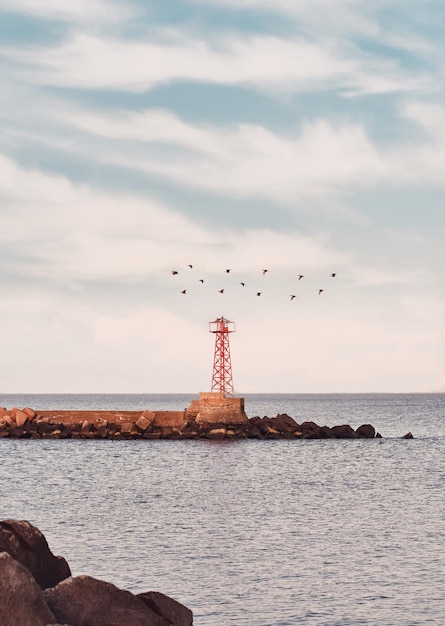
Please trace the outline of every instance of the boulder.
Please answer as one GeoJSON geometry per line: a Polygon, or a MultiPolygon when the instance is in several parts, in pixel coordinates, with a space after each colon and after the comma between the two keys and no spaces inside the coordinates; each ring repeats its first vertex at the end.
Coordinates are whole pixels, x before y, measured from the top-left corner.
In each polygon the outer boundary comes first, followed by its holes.
{"type": "Polygon", "coordinates": [[[347,424],[335,426],[329,429],[331,437],[337,439],[353,439],[358,437],[354,429],[350,425],[347,424]]]}
{"type": "Polygon", "coordinates": [[[283,434],[290,434],[294,432],[299,429],[299,425],[293,418],[288,415],[284,413],[285,414],[279,414],[274,418],[273,423],[273,428],[283,434]]]}
{"type": "Polygon", "coordinates": [[[407,433],[407,434],[402,437],[405,439],[412,439],[414,438],[412,433],[410,432],[407,433]]]}
{"type": "Polygon", "coordinates": [[[375,436],[375,432],[376,432],[374,428],[371,424],[363,424],[356,429],[356,434],[357,434],[359,438],[374,438],[375,436]]]}
{"type": "Polygon", "coordinates": [[[54,616],[48,606],[41,589],[29,571],[6,552],[0,552],[0,625],[5,626],[45,626],[56,621],[54,616]]]}
{"type": "Polygon", "coordinates": [[[134,426],[132,422],[124,422],[121,426],[121,434],[124,435],[129,435],[131,434],[133,430],[133,426],[134,426]]]}
{"type": "Polygon", "coordinates": [[[170,622],[154,611],[141,599],[127,591],[121,590],[112,584],[87,576],[82,575],[77,577],[64,580],[55,587],[44,592],[48,605],[58,621],[75,626],[172,626],[170,622]]]}
{"type": "Polygon", "coordinates": [[[17,427],[21,427],[26,423],[28,419],[28,415],[23,411],[20,411],[20,410],[16,412],[15,419],[17,427]]]}
{"type": "Polygon", "coordinates": [[[27,415],[30,420],[34,419],[37,416],[36,411],[29,407],[25,407],[24,409],[23,407],[23,412],[27,415]]]}
{"type": "Polygon", "coordinates": [[[69,566],[63,557],[58,557],[53,555],[43,534],[35,527],[26,521],[10,520],[0,521],[0,550],[4,551],[29,570],[42,589],[53,586],[71,574],[69,566]]]}
{"type": "MultiPolygon", "coordinates": [[[[141,415],[135,423],[136,428],[141,432],[144,433],[151,425],[153,421],[153,419],[149,419],[143,414],[141,414],[141,415]]],[[[153,417],[154,419],[154,415],[153,413],[153,417]]]]}
{"type": "Polygon", "coordinates": [[[210,439],[222,439],[225,437],[226,433],[226,429],[224,428],[216,428],[210,430],[206,432],[206,437],[210,439]]]}
{"type": "Polygon", "coordinates": [[[304,434],[312,433],[318,431],[320,427],[314,422],[312,421],[304,421],[299,428],[300,431],[304,434]]]}
{"type": "Polygon", "coordinates": [[[174,626],[193,626],[193,616],[192,611],[182,604],[160,592],[150,591],[137,595],[150,609],[162,617],[170,624],[174,626]]]}

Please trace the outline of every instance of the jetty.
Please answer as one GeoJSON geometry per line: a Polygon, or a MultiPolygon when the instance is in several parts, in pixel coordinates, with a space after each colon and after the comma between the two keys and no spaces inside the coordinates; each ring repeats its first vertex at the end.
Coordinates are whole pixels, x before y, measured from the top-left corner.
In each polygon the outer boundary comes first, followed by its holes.
{"type": "Polygon", "coordinates": [[[14,407],[9,410],[5,407],[0,407],[0,438],[63,439],[108,439],[117,440],[140,439],[150,440],[159,439],[350,439],[381,437],[371,424],[364,424],[355,429],[347,424],[333,426],[319,425],[312,421],[298,421],[284,412],[273,417],[263,416],[248,417],[245,412],[243,397],[227,397],[221,392],[203,392],[182,411],[168,411],[144,410],[140,411],[98,410],[40,410],[29,407],[22,408],[14,407]]]}

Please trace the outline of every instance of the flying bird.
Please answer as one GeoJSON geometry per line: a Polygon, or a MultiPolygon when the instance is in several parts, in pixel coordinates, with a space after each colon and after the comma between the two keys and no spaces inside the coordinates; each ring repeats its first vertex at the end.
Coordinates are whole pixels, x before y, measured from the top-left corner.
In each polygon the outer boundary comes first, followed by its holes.
{"type": "Polygon", "coordinates": [[[193,265],[189,264],[188,265],[188,266],[191,270],[193,267],[193,265]]]}
{"type": "Polygon", "coordinates": [[[181,291],[181,294],[186,294],[186,289],[185,289],[181,291]]]}
{"type": "Polygon", "coordinates": [[[231,269],[226,269],[225,271],[226,273],[230,273],[231,269]]]}
{"type": "Polygon", "coordinates": [[[320,289],[319,288],[318,293],[320,296],[323,291],[324,293],[324,289],[320,289]]]}
{"type": "Polygon", "coordinates": [[[199,282],[204,283],[204,280],[203,279],[199,279],[199,282]]]}
{"type": "Polygon", "coordinates": [[[336,277],[336,273],[332,273],[331,276],[332,277],[336,277]]]}
{"type": "Polygon", "coordinates": [[[263,292],[258,292],[257,291],[256,296],[261,296],[261,293],[263,292]]]}
{"type": "Polygon", "coordinates": [[[268,272],[268,269],[263,269],[262,272],[263,276],[267,274],[266,273],[268,272]]]}
{"type": "Polygon", "coordinates": [[[224,289],[222,289],[217,292],[223,294],[224,293],[224,289]]]}
{"type": "Polygon", "coordinates": [[[174,276],[178,274],[178,271],[174,270],[170,272],[172,273],[171,274],[174,276]]]}
{"type": "Polygon", "coordinates": [[[305,275],[298,275],[298,280],[301,280],[304,276],[305,275]]]}
{"type": "Polygon", "coordinates": [[[291,295],[290,298],[291,302],[296,296],[295,295],[291,295]]]}
{"type": "Polygon", "coordinates": [[[245,283],[244,282],[240,282],[240,285],[244,287],[245,285],[245,283]]]}

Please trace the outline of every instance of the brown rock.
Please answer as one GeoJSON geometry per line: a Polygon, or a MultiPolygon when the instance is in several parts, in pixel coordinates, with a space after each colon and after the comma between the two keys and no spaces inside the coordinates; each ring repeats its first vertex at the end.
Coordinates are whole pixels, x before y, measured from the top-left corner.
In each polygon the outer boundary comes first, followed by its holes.
{"type": "Polygon", "coordinates": [[[356,429],[356,434],[357,434],[359,438],[374,438],[375,436],[375,431],[374,427],[370,424],[363,424],[356,429]]]}
{"type": "Polygon", "coordinates": [[[60,623],[68,623],[74,626],[171,626],[171,623],[155,612],[142,600],[129,592],[121,590],[110,583],[98,580],[88,576],[79,576],[74,578],[69,578],[60,583],[55,587],[44,592],[45,597],[50,608],[60,623]]]}
{"type": "Polygon", "coordinates": [[[6,552],[30,571],[42,589],[53,586],[70,575],[70,568],[63,557],[57,557],[53,555],[43,534],[35,527],[26,521],[10,520],[0,521],[0,549],[6,552]]]}
{"type": "Polygon", "coordinates": [[[216,428],[210,430],[206,432],[206,437],[210,439],[221,439],[225,437],[226,433],[226,429],[224,428],[216,428]]]}
{"type": "Polygon", "coordinates": [[[357,435],[353,428],[349,425],[345,424],[346,425],[340,425],[330,428],[330,434],[332,438],[339,439],[352,439],[357,438],[357,435]]]}
{"type": "Polygon", "coordinates": [[[15,415],[15,419],[16,423],[19,428],[23,426],[27,421],[28,420],[28,416],[25,412],[18,410],[15,415]]]}
{"type": "Polygon", "coordinates": [[[286,414],[278,414],[273,420],[273,428],[283,434],[290,433],[288,434],[295,432],[299,427],[298,423],[291,417],[286,414]]]}
{"type": "Polygon", "coordinates": [[[29,420],[31,420],[35,418],[37,414],[36,413],[32,408],[26,407],[23,410],[23,412],[28,416],[29,420]]]}
{"type": "Polygon", "coordinates": [[[133,429],[134,425],[132,422],[124,422],[121,426],[121,434],[124,435],[128,435],[132,434],[133,429]]]}
{"type": "Polygon", "coordinates": [[[14,418],[15,418],[17,412],[21,410],[17,407],[13,407],[10,412],[11,417],[14,418]]]}
{"type": "Polygon", "coordinates": [[[92,425],[91,424],[88,420],[84,420],[82,423],[81,430],[81,434],[86,434],[90,433],[92,425]]]}
{"type": "Polygon", "coordinates": [[[407,433],[407,434],[402,437],[405,439],[412,439],[414,438],[412,433],[410,432],[407,433]]]}
{"type": "Polygon", "coordinates": [[[29,571],[6,552],[0,552],[0,625],[5,626],[45,626],[49,623],[56,621],[46,602],[42,591],[29,571]]]}
{"type": "Polygon", "coordinates": [[[192,611],[182,604],[171,598],[159,592],[151,591],[136,595],[149,607],[149,608],[162,617],[170,624],[177,626],[193,626],[193,616],[192,611]]]}
{"type": "MultiPolygon", "coordinates": [[[[154,413],[153,415],[153,419],[151,420],[147,418],[144,414],[141,414],[141,415],[135,423],[136,428],[142,433],[147,431],[151,425],[153,421],[154,417],[154,413]]],[[[149,412],[144,412],[147,413],[149,412]]]]}

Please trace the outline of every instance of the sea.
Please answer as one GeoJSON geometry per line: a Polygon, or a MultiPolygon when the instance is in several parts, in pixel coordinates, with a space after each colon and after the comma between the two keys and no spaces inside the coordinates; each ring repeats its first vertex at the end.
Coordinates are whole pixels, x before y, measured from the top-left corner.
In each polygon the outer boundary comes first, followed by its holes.
{"type": "MultiPolygon", "coordinates": [[[[445,394],[253,394],[244,396],[248,417],[287,413],[299,422],[310,419],[321,425],[349,424],[354,428],[370,422],[383,437],[370,440],[109,441],[97,440],[0,440],[0,519],[27,519],[43,532],[53,552],[68,559],[73,575],[87,574],[136,593],[151,590],[162,591],[193,610],[195,626],[424,626],[445,624],[445,394]],[[410,431],[414,439],[402,438],[410,431]]],[[[49,409],[75,409],[176,410],[185,408],[195,395],[0,395],[0,405],[49,409]]]]}

